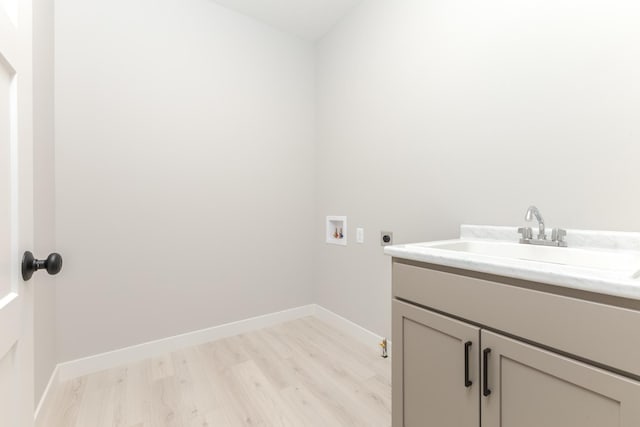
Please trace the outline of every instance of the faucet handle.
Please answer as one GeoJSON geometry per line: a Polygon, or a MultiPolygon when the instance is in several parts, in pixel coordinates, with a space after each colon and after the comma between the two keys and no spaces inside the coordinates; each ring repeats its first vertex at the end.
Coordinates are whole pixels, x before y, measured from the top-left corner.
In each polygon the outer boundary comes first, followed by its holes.
{"type": "Polygon", "coordinates": [[[566,230],[558,228],[554,228],[552,231],[552,241],[557,242],[563,242],[564,236],[565,238],[567,234],[566,230]]]}
{"type": "Polygon", "coordinates": [[[522,239],[526,240],[528,239],[532,239],[533,235],[532,228],[530,227],[522,227],[518,228],[518,234],[519,232],[522,236],[522,239]]]}

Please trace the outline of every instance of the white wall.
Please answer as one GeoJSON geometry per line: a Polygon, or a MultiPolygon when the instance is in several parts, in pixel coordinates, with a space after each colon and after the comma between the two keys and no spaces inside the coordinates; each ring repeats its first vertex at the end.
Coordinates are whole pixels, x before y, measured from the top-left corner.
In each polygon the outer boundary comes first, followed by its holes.
{"type": "MultiPolygon", "coordinates": [[[[54,120],[54,3],[49,0],[33,0],[33,31],[34,103],[34,232],[35,256],[42,258],[55,251],[55,225],[54,120]]],[[[34,301],[34,325],[35,403],[37,406],[57,362],[56,345],[56,293],[55,278],[39,272],[33,277],[34,301]]]]}
{"type": "Polygon", "coordinates": [[[311,303],[313,218],[314,46],[204,0],[58,0],[56,6],[56,187],[58,248],[65,257],[64,280],[58,280],[58,353],[60,362],[295,306],[311,303]]]}
{"type": "Polygon", "coordinates": [[[390,336],[390,260],[381,254],[378,231],[393,230],[396,243],[457,237],[460,223],[516,225],[523,223],[523,216],[530,203],[539,206],[549,226],[640,231],[640,200],[638,196],[640,145],[640,3],[629,0],[542,0],[534,2],[519,0],[403,0],[368,0],[318,44],[318,191],[316,229],[317,272],[314,301],[380,334],[390,336]],[[328,214],[348,215],[350,245],[345,248],[324,244],[324,216],[328,214]],[[353,244],[357,225],[366,228],[365,245],[353,244]]]}
{"type": "Polygon", "coordinates": [[[639,179],[640,47],[640,6],[631,1],[575,0],[510,1],[430,0],[366,0],[317,45],[316,77],[314,83],[314,47],[205,0],[80,1],[58,0],[56,7],[56,188],[58,249],[65,255],[64,279],[58,283],[58,359],[63,361],[315,301],[379,334],[390,336],[390,262],[379,245],[379,230],[393,230],[397,243],[455,237],[460,223],[520,224],[527,205],[535,203],[552,226],[638,231],[640,202],[634,197],[639,179]],[[324,244],[324,215],[349,215],[349,247],[324,244]],[[355,227],[365,227],[365,245],[355,244],[355,227]],[[314,130],[314,95],[318,126],[314,130]]]}

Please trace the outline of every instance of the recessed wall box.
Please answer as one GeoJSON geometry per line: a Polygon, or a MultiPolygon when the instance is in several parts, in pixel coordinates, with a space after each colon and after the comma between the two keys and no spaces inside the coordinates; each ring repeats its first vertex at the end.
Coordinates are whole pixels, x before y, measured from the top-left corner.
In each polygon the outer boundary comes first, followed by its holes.
{"type": "Polygon", "coordinates": [[[326,243],[347,246],[347,216],[326,216],[326,243]]]}

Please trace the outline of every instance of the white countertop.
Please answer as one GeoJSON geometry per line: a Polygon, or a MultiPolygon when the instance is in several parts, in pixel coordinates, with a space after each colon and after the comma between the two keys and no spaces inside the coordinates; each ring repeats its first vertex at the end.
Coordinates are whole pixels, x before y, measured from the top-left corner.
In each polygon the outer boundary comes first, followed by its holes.
{"type": "MultiPolygon", "coordinates": [[[[462,242],[485,241],[518,243],[520,237],[516,227],[509,227],[462,225],[459,239],[453,240],[389,246],[385,248],[385,254],[399,258],[532,281],[603,294],[640,300],[640,279],[637,278],[640,271],[640,264],[624,270],[610,270],[527,260],[436,248],[432,247],[447,242],[462,242]]],[[[640,258],[640,233],[632,232],[617,232],[582,230],[567,230],[567,247],[597,252],[609,255],[613,253],[640,258]]],[[[560,251],[566,248],[556,248],[560,251]]]]}

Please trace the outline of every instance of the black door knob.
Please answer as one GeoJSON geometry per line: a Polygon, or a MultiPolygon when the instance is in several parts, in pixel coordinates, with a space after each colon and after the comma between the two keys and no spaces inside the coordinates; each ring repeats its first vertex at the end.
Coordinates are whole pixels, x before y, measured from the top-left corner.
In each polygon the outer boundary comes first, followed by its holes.
{"type": "Polygon", "coordinates": [[[24,281],[28,281],[32,276],[35,271],[45,268],[50,275],[55,275],[61,271],[63,262],[61,255],[57,253],[53,253],[48,256],[46,260],[37,260],[30,251],[26,251],[23,256],[22,263],[22,276],[24,281]]]}

